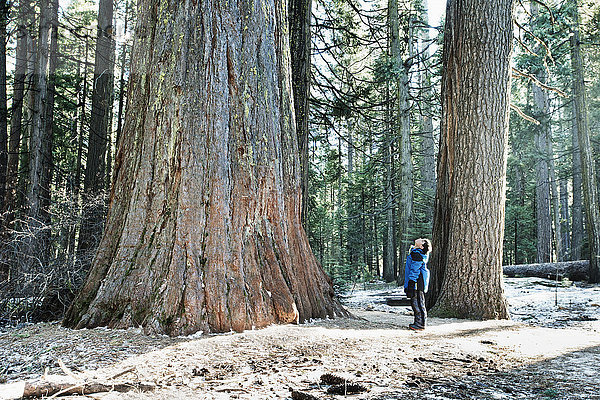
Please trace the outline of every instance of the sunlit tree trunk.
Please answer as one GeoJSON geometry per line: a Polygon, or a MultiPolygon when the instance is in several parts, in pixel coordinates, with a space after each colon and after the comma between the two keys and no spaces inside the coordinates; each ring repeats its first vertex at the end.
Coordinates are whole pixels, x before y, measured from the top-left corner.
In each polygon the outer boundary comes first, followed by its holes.
{"type": "Polygon", "coordinates": [[[466,0],[460,1],[448,0],[444,38],[442,89],[442,118],[433,237],[431,300],[436,300],[434,310],[438,315],[473,318],[508,318],[508,310],[502,287],[502,263],[507,145],[513,5],[511,0],[466,0]]]}
{"type": "Polygon", "coordinates": [[[571,55],[573,78],[573,98],[576,116],[577,129],[581,166],[581,171],[587,234],[590,252],[590,263],[589,280],[592,284],[600,282],[600,211],[597,192],[594,161],[588,124],[586,91],[584,79],[583,61],[580,46],[578,2],[574,0],[573,9],[573,33],[571,37],[571,55]]]}
{"type": "Polygon", "coordinates": [[[65,316],[64,325],[76,327],[107,325],[112,327],[143,326],[147,331],[179,335],[199,331],[226,332],[262,327],[275,322],[286,323],[346,314],[333,294],[331,282],[317,263],[300,220],[301,197],[299,161],[292,98],[287,2],[263,0],[254,2],[205,0],[168,3],[152,0],[140,0],[124,129],[115,163],[115,177],[105,231],[86,283],[65,316]]]}

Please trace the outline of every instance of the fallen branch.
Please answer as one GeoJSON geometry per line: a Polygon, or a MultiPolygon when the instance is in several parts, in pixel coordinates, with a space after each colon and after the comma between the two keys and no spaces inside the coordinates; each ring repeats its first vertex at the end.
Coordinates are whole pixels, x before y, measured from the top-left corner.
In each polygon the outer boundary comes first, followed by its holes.
{"type": "Polygon", "coordinates": [[[36,381],[34,382],[19,382],[8,384],[0,385],[0,400],[10,400],[26,398],[30,398],[55,397],[65,395],[87,395],[96,393],[113,391],[120,392],[127,392],[132,390],[143,391],[151,391],[155,389],[155,385],[148,383],[143,383],[139,382],[131,383],[107,384],[98,382],[84,382],[80,384],[45,381],[36,381]]]}

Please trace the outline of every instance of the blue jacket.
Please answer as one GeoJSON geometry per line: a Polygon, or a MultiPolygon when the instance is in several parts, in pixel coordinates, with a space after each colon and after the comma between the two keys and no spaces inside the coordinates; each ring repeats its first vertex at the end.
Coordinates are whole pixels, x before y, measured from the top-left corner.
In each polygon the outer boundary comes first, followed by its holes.
{"type": "Polygon", "coordinates": [[[427,293],[429,281],[429,269],[427,268],[428,254],[425,254],[422,249],[418,248],[413,248],[407,257],[406,261],[405,270],[405,275],[404,288],[408,288],[408,282],[412,280],[416,282],[418,281],[419,276],[422,276],[424,287],[423,291],[427,293]]]}

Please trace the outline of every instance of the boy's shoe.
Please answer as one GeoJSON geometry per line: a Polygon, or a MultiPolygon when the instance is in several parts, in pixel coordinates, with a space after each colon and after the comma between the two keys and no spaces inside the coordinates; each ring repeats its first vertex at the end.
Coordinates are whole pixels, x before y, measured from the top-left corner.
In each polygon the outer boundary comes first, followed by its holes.
{"type": "Polygon", "coordinates": [[[421,331],[424,330],[424,326],[418,325],[413,323],[409,325],[409,329],[417,331],[421,331]]]}

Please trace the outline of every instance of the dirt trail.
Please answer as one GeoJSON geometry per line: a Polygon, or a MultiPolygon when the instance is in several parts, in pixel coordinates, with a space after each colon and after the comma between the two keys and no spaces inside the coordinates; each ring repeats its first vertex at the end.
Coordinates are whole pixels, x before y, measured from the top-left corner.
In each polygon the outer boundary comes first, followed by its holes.
{"type": "Polygon", "coordinates": [[[600,321],[588,319],[562,328],[537,326],[515,321],[472,321],[431,318],[426,332],[413,332],[405,328],[412,319],[406,308],[393,312],[378,311],[367,305],[351,309],[359,319],[320,320],[301,325],[272,326],[265,329],[236,334],[210,335],[183,338],[147,337],[137,330],[117,331],[102,329],[70,331],[53,324],[37,324],[0,333],[0,366],[6,379],[12,381],[40,376],[45,366],[50,366],[50,373],[61,371],[56,365],[58,357],[70,368],[83,371],[74,373],[81,377],[102,380],[128,370],[113,382],[143,381],[157,384],[157,389],[150,393],[99,393],[91,397],[100,399],[231,399],[291,399],[291,390],[298,390],[322,399],[344,397],[326,394],[326,385],[319,385],[319,377],[326,372],[363,384],[369,391],[348,397],[356,399],[458,399],[471,398],[484,399],[521,398],[600,399],[600,321]],[[31,371],[18,368],[29,365],[31,371]]]}

